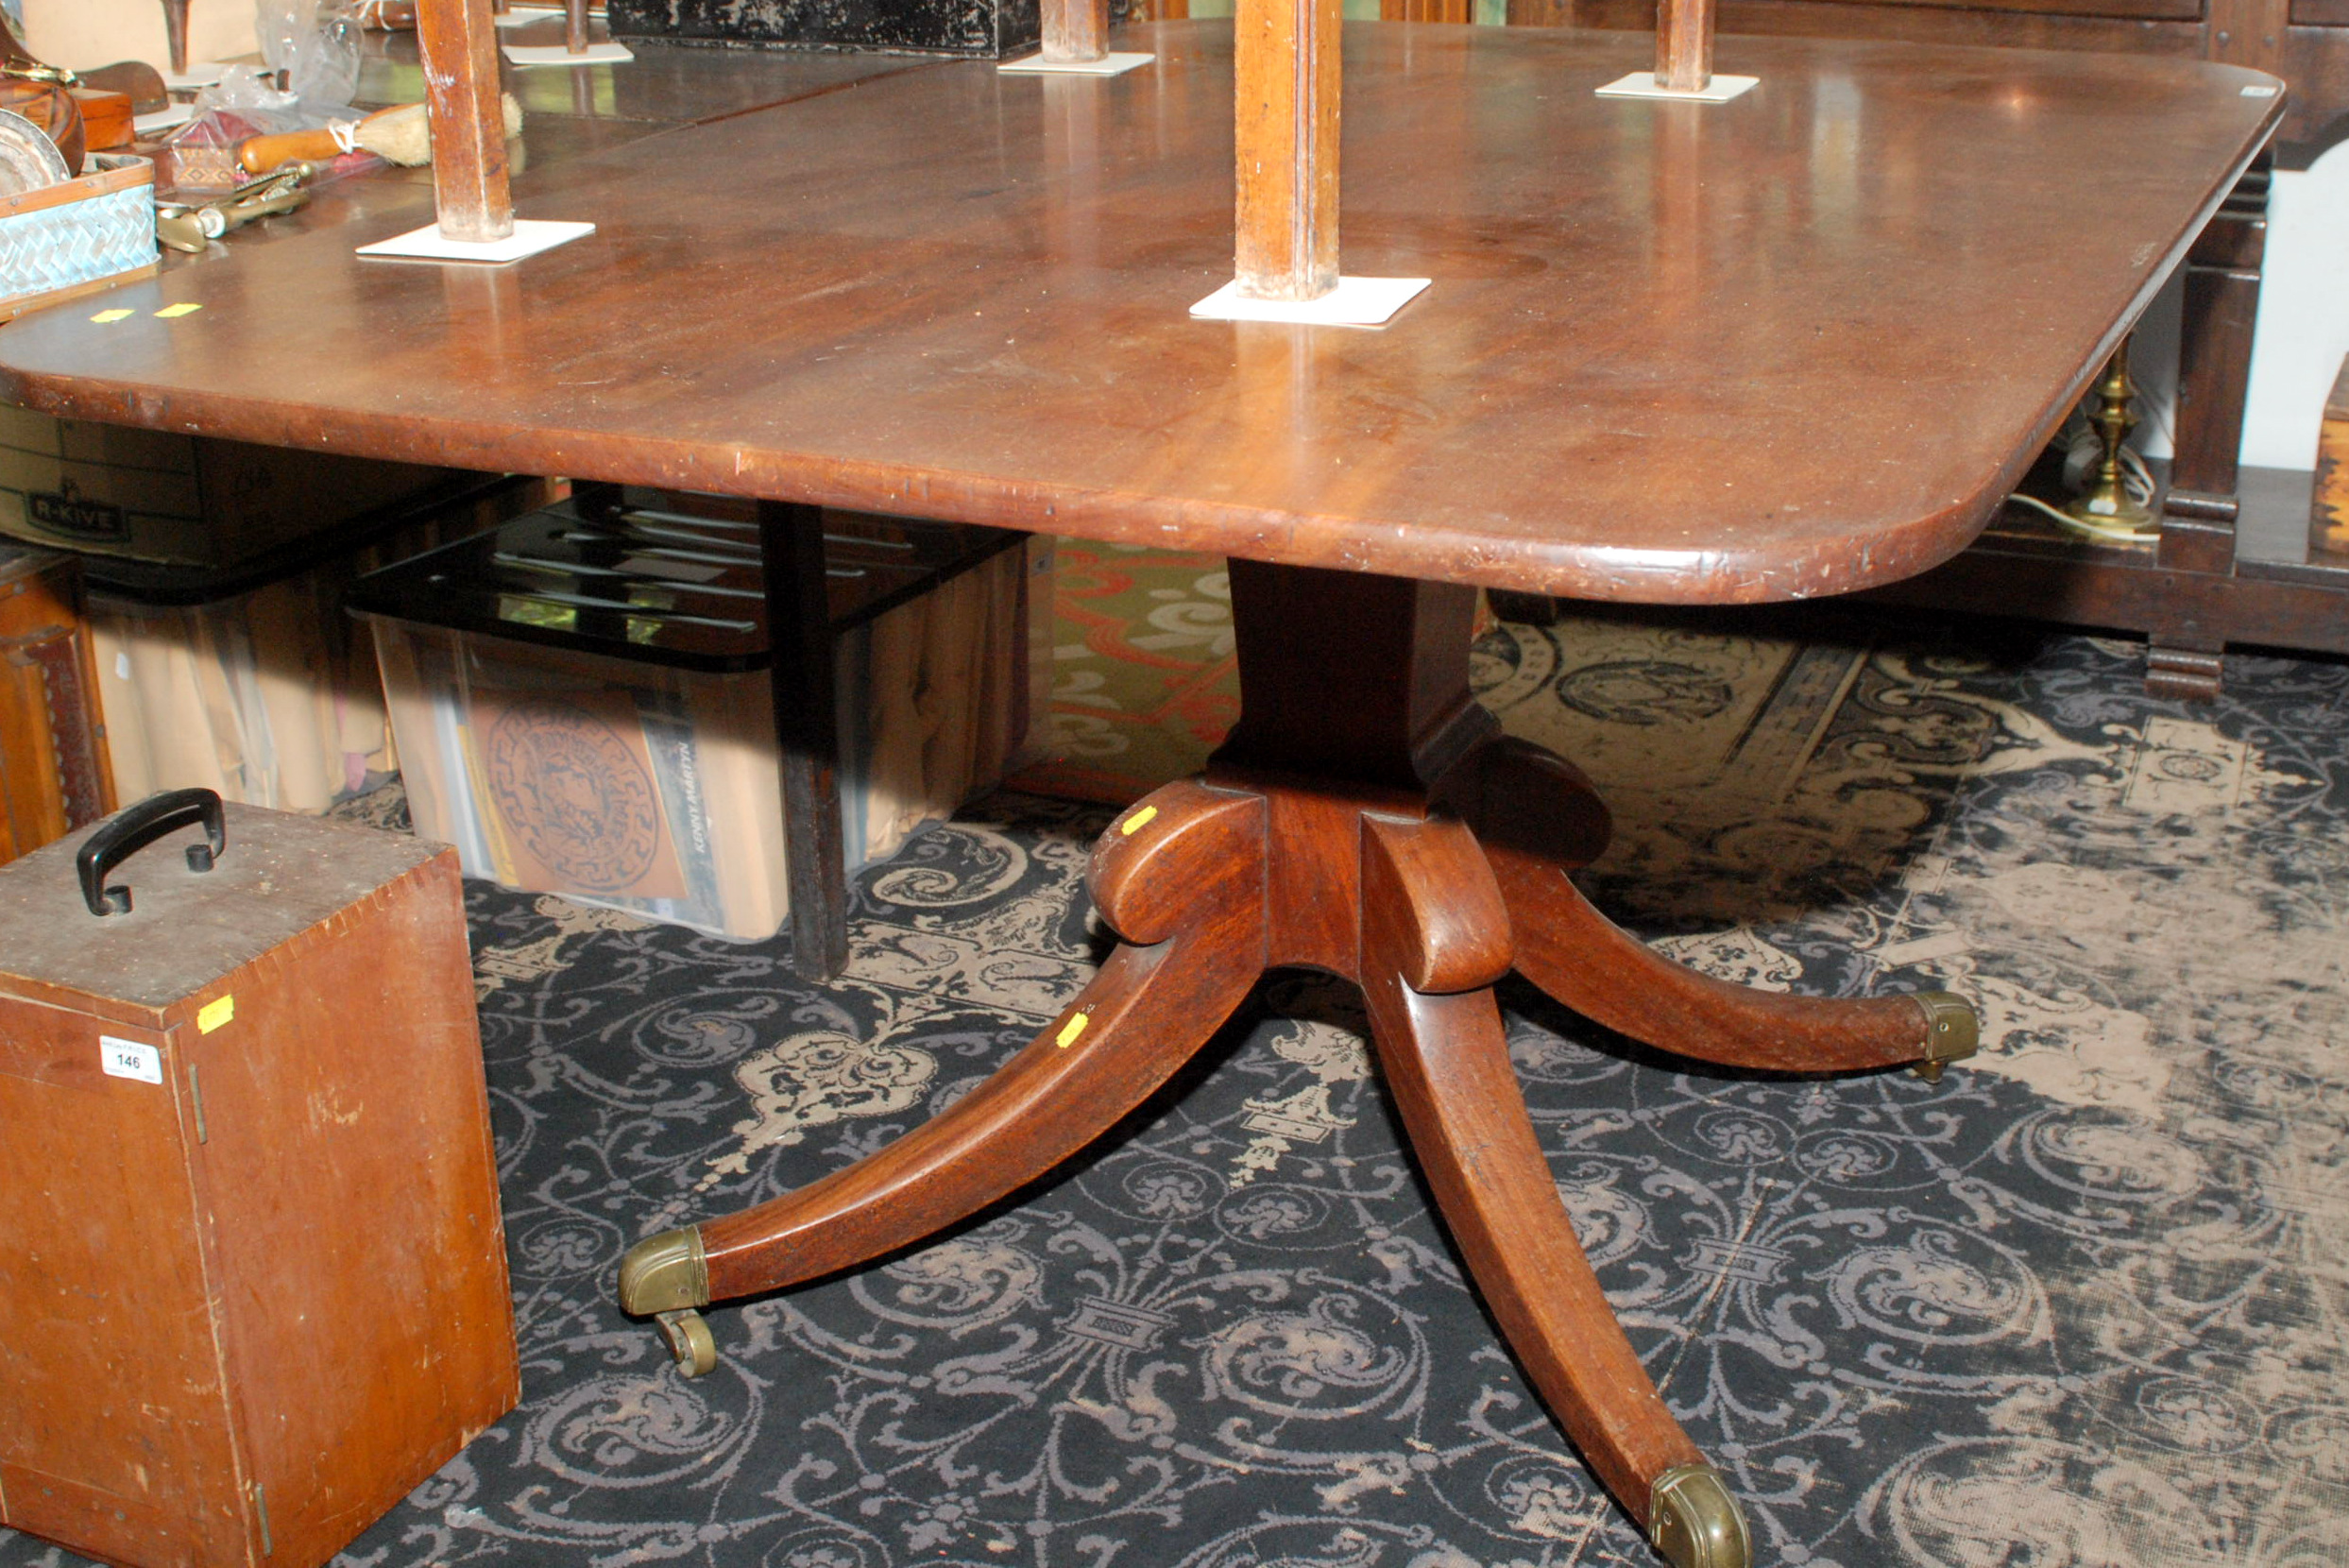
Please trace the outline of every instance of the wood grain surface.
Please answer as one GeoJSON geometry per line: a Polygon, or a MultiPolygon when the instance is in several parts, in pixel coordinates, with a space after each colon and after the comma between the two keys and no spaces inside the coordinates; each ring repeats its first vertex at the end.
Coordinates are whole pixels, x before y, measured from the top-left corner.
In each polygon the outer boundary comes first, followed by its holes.
{"type": "Polygon", "coordinates": [[[1230,277],[1233,213],[1231,29],[1187,22],[1132,30],[1155,63],[1107,82],[1017,79],[981,63],[933,66],[584,160],[547,215],[595,220],[596,236],[493,274],[352,259],[350,246],[397,230],[356,221],[110,295],[138,315],[103,328],[75,308],[0,332],[0,394],[60,414],[433,462],[676,486],[1606,600],[1726,603],[1805,597],[1905,577],[1969,539],[2270,130],[2279,102],[2241,94],[2268,79],[2239,68],[2170,60],[1793,40],[1740,40],[1737,62],[1764,85],[1728,106],[1601,100],[1590,89],[1647,62],[1650,40],[1572,32],[1361,24],[1345,27],[1347,270],[1437,280],[1390,327],[1373,332],[1191,321],[1186,307],[1230,277]],[[2085,147],[2133,147],[2083,227],[2072,175],[2085,147]],[[166,322],[151,310],[182,299],[205,308],[166,322]]]}

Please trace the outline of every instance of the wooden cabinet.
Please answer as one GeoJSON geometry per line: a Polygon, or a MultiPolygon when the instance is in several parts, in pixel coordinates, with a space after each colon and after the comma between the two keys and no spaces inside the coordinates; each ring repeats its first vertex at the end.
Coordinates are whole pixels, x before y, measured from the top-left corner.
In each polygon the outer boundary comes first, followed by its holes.
{"type": "Polygon", "coordinates": [[[230,806],[215,868],[196,872],[181,852],[204,837],[179,830],[132,856],[113,878],[130,887],[130,912],[99,918],[84,907],[70,838],[0,868],[0,1523],[128,1565],[306,1568],[325,1559],[515,1404],[518,1375],[468,956],[454,855],[437,845],[337,823],[230,806]]]}
{"type": "MultiPolygon", "coordinates": [[[[2206,227],[2185,264],[2175,443],[2156,543],[2119,545],[2074,536],[2025,507],[2008,506],[1975,545],[1947,566],[1877,594],[1893,602],[2145,633],[2148,639],[2147,689],[2158,695],[2205,699],[2217,696],[2227,646],[2248,644],[2349,655],[2349,537],[2313,520],[2305,475],[2238,469],[2265,248],[2271,161],[2263,155],[2206,227]]],[[[2296,166],[2349,133],[2349,0],[1718,0],[1719,31],[2198,57],[2268,71],[2286,79],[2289,101],[2275,157],[2296,166]]],[[[1510,24],[1645,30],[1656,26],[1655,0],[1506,0],[1510,24]]],[[[2127,148],[2079,148],[2082,223],[2093,222],[2100,172],[2126,161],[2127,148]]],[[[1725,39],[1716,60],[1723,71],[1738,71],[1735,38],[1725,39]]]]}

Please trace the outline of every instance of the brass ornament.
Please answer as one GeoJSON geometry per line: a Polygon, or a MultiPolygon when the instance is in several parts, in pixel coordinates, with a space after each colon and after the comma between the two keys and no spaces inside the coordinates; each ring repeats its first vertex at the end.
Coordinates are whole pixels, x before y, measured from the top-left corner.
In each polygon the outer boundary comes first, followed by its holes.
{"type": "Polygon", "coordinates": [[[1649,1534],[1651,1544],[1674,1568],[1752,1568],[1750,1538],[1743,1513],[1718,1472],[1707,1463],[1676,1466],[1657,1477],[1650,1488],[1649,1534]]]}
{"type": "Polygon", "coordinates": [[[1946,1064],[1971,1057],[1979,1051],[1980,1019],[1970,1003],[1949,992],[1923,992],[1912,997],[1926,1015],[1927,1031],[1923,1054],[1913,1069],[1928,1082],[1939,1082],[1946,1064]]]}
{"type": "Polygon", "coordinates": [[[619,1274],[619,1299],[623,1311],[638,1317],[706,1305],[709,1298],[706,1256],[698,1228],[689,1227],[659,1233],[634,1245],[622,1258],[619,1274]]]}

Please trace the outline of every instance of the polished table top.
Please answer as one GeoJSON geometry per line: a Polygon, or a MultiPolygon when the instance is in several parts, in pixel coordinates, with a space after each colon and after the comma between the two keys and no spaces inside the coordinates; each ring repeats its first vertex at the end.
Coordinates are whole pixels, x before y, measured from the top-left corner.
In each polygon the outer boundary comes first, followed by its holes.
{"type": "Polygon", "coordinates": [[[1228,23],[1136,27],[1119,45],[1157,50],[1156,64],[1114,79],[1007,77],[984,62],[935,64],[577,159],[520,215],[595,220],[592,238],[502,269],[356,260],[350,247],[407,227],[412,212],[311,232],[106,295],[139,315],[101,327],[77,304],[0,330],[0,394],[51,412],[318,449],[732,492],[1602,600],[1725,602],[1807,597],[1903,577],[1955,553],[1975,534],[2272,128],[2280,107],[2259,73],[2195,61],[1786,39],[1724,40],[1721,63],[1762,82],[1725,106],[1597,98],[1591,90],[1650,59],[1648,39],[1622,34],[1367,24],[1345,29],[1344,270],[1436,280],[1383,331],[1192,321],[1185,309],[1231,276],[1232,93],[1228,23]],[[148,313],[179,300],[205,308],[167,321],[148,313]]]}

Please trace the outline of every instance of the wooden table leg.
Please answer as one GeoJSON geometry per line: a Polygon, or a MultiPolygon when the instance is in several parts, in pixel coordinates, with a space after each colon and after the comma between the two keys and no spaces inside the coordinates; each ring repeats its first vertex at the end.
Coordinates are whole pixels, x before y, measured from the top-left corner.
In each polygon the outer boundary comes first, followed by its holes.
{"type": "Polygon", "coordinates": [[[836,640],[831,627],[821,507],[761,502],[758,518],[771,644],[770,678],[781,791],[792,969],[805,980],[828,980],[844,967],[846,957],[846,890],[839,793],[836,640]]]}
{"type": "Polygon", "coordinates": [[[1379,1060],[1441,1215],[1481,1293],[1540,1396],[1604,1484],[1675,1564],[1742,1568],[1752,1559],[1745,1521],[1726,1485],[1670,1413],[1618,1324],[1572,1226],[1525,1108],[1490,986],[1509,966],[1509,922],[1473,834],[1457,820],[1440,817],[1410,825],[1373,816],[1362,832],[1362,977],[1379,1060]]]}
{"type": "Polygon", "coordinates": [[[1182,783],[1155,793],[1102,838],[1088,876],[1102,914],[1126,940],[1078,999],[990,1079],[949,1109],[865,1160],[777,1201],[638,1243],[621,1266],[620,1303],[630,1313],[662,1315],[680,1360],[709,1360],[704,1330],[679,1315],[716,1301],[786,1287],[875,1259],[955,1223],[1050,1170],[1137,1107],[1212,1036],[1246,997],[1264,965],[1264,811],[1261,800],[1182,783]]]}
{"type": "Polygon", "coordinates": [[[1103,834],[1090,874],[1096,900],[1125,944],[1078,1001],[978,1091],[875,1155],[782,1200],[640,1242],[621,1265],[622,1307],[660,1316],[682,1360],[706,1363],[710,1344],[693,1308],[853,1268],[936,1233],[1047,1172],[1142,1102],[1230,1016],[1265,967],[1303,964],[1355,980],[1368,997],[1377,1052],[1444,1220],[1529,1378],[1598,1476],[1676,1568],[1749,1568],[1751,1539],[1728,1485],[1671,1416],[1618,1325],[1573,1231],[1511,1069],[1491,985],[1513,967],[1599,1020],[1665,1049],[1732,1065],[1804,1070],[1939,1065],[1972,1049],[1973,1014],[1951,996],[1835,1001],[1750,991],[1674,965],[1605,920],[1566,878],[1606,845],[1608,815],[1578,771],[1539,748],[1501,738],[1467,685],[1472,589],[1234,561],[1232,576],[1243,717],[1200,780],[1158,791],[1103,834]]]}

